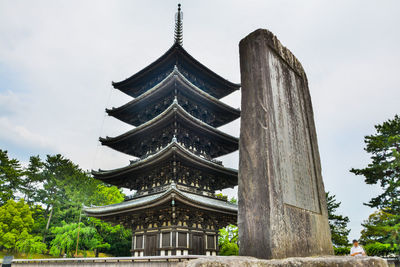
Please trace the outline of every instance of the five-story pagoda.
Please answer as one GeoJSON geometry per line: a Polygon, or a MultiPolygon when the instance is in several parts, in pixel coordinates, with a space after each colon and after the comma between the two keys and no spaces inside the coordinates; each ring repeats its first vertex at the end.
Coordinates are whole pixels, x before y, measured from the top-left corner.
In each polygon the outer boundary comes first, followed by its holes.
{"type": "Polygon", "coordinates": [[[218,229],[237,221],[237,206],[215,197],[214,191],[237,186],[237,170],[226,168],[215,158],[238,150],[238,139],[216,129],[240,117],[240,111],[223,103],[219,99],[239,89],[240,85],[231,83],[213,72],[189,55],[182,47],[182,13],[178,4],[175,29],[175,41],[172,47],[162,56],[150,65],[124,81],[113,83],[115,88],[133,97],[132,101],[120,107],[106,110],[109,115],[136,127],[125,133],[115,137],[99,138],[102,144],[137,158],[125,167],[107,171],[101,170],[92,172],[95,178],[116,186],[136,190],[136,194],[127,198],[124,202],[107,206],[84,208],[87,215],[123,225],[132,229],[132,256],[181,255],[216,255],[218,251],[218,229]]]}

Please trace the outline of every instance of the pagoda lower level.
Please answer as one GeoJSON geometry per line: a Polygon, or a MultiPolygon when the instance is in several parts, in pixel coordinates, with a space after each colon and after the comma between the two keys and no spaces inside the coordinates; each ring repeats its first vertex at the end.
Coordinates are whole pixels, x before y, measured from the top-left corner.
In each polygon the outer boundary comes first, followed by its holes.
{"type": "Polygon", "coordinates": [[[218,234],[220,229],[228,225],[237,223],[237,205],[216,197],[215,192],[227,188],[232,188],[238,184],[238,170],[227,168],[217,158],[238,150],[238,139],[219,130],[216,128],[240,118],[240,111],[225,104],[220,99],[239,89],[240,85],[229,82],[203,65],[186,52],[182,45],[182,13],[179,6],[176,16],[175,41],[172,47],[156,61],[132,76],[120,82],[112,83],[115,88],[130,96],[134,99],[123,106],[106,110],[109,115],[133,126],[132,130],[115,137],[99,138],[102,144],[120,152],[130,155],[132,159],[128,165],[117,169],[92,171],[93,177],[108,184],[136,191],[134,195],[125,198],[123,202],[111,205],[95,207],[85,207],[84,211],[88,216],[95,217],[114,224],[120,224],[132,231],[132,256],[203,255],[218,255],[218,234]]]}
{"type": "Polygon", "coordinates": [[[191,255],[217,255],[218,251],[218,229],[226,226],[230,224],[236,224],[237,214],[237,206],[228,202],[211,197],[201,195],[189,192],[184,188],[173,183],[165,187],[165,190],[149,195],[143,195],[123,202],[118,204],[100,207],[87,208],[86,213],[90,216],[102,219],[110,222],[123,224],[126,227],[132,229],[132,255],[137,257],[144,256],[191,255]]]}

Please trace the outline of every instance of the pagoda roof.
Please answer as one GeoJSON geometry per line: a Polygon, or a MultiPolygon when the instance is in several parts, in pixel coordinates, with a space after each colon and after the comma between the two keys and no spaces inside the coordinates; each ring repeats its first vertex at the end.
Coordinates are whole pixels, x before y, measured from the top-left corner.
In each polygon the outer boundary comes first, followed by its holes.
{"type": "Polygon", "coordinates": [[[179,144],[175,138],[174,138],[170,144],[156,153],[142,160],[134,161],[129,165],[121,168],[110,170],[91,171],[95,178],[104,181],[104,182],[118,186],[123,186],[128,179],[135,179],[135,174],[140,174],[147,171],[151,171],[155,166],[172,158],[178,161],[183,161],[195,168],[218,176],[225,179],[226,183],[226,186],[215,189],[220,190],[232,186],[236,186],[238,182],[238,172],[234,169],[228,168],[199,156],[189,151],[179,144]]]}
{"type": "Polygon", "coordinates": [[[102,217],[120,215],[126,213],[139,212],[146,209],[163,205],[169,202],[173,199],[195,208],[200,209],[234,215],[236,215],[239,207],[235,204],[214,198],[199,195],[183,191],[178,188],[172,183],[166,191],[155,194],[149,195],[115,204],[103,206],[88,207],[84,207],[83,211],[88,215],[94,217],[102,217]]]}
{"type": "Polygon", "coordinates": [[[183,109],[175,99],[172,104],[164,111],[156,117],[149,121],[125,133],[115,137],[100,138],[101,143],[121,152],[134,156],[141,157],[145,155],[144,152],[139,149],[141,142],[147,138],[151,138],[153,133],[157,133],[164,128],[173,125],[178,119],[183,122],[183,127],[190,129],[197,134],[201,133],[208,138],[214,140],[215,144],[217,144],[223,149],[217,150],[210,155],[212,158],[217,157],[236,151],[238,148],[238,143],[239,139],[223,132],[211,126],[196,118],[183,109]]]}
{"type": "Polygon", "coordinates": [[[174,90],[181,90],[185,95],[189,95],[192,100],[200,105],[206,106],[219,115],[216,119],[216,122],[210,125],[218,127],[234,120],[240,117],[240,110],[233,108],[200,89],[186,78],[175,65],[175,67],[172,72],[163,80],[152,88],[126,104],[118,108],[106,109],[106,111],[109,115],[134,126],[138,126],[142,122],[137,118],[150,103],[153,103],[169,94],[174,94],[174,90]]]}
{"type": "Polygon", "coordinates": [[[149,81],[154,80],[158,81],[160,76],[164,75],[171,72],[175,65],[184,69],[200,79],[206,81],[211,86],[199,86],[202,90],[206,91],[218,99],[227,95],[240,88],[240,84],[233,83],[223,78],[209,69],[194,58],[178,43],[174,43],[170,49],[158,59],[140,71],[125,80],[118,82],[113,82],[112,85],[123,92],[134,97],[137,97],[152,87],[149,81]]]}

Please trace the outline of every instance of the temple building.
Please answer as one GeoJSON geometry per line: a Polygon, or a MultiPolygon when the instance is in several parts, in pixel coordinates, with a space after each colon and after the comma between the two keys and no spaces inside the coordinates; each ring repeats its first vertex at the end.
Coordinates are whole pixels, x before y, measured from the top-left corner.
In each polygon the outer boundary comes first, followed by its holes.
{"type": "Polygon", "coordinates": [[[215,197],[215,191],[236,186],[238,182],[238,171],[225,167],[216,158],[238,150],[238,139],[216,129],[240,117],[240,111],[218,100],[240,88],[240,84],[234,84],[219,76],[192,57],[182,46],[182,14],[179,4],[176,19],[174,44],[168,51],[154,62],[134,75],[120,82],[112,83],[115,88],[133,97],[132,101],[120,107],[105,110],[109,115],[135,127],[131,130],[116,137],[100,138],[101,144],[134,157],[129,165],[118,169],[92,171],[94,177],[106,183],[135,191],[135,195],[127,197],[122,203],[105,206],[84,208],[87,215],[117,224],[121,224],[132,230],[132,256],[197,255],[218,255],[218,229],[237,222],[237,205],[215,197]]]}

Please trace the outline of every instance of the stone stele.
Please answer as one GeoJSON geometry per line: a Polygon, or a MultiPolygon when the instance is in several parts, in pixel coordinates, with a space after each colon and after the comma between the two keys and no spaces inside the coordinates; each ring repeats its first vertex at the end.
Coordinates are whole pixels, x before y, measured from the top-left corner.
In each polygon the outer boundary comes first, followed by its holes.
{"type": "Polygon", "coordinates": [[[315,257],[293,258],[269,260],[262,260],[250,257],[226,256],[220,256],[218,257],[206,257],[179,263],[177,267],[248,267],[252,266],[263,267],[330,267],[334,266],[337,267],[387,267],[388,265],[385,259],[377,257],[349,257],[351,256],[343,257],[334,256],[322,257],[315,257]]]}
{"type": "Polygon", "coordinates": [[[238,219],[240,250],[240,255],[268,259],[273,259],[302,256],[331,255],[333,251],[327,213],[327,209],[312,107],[306,75],[300,63],[290,51],[282,45],[275,35],[267,30],[259,29],[242,39],[239,45],[242,93],[241,108],[241,126],[239,156],[239,187],[238,194],[239,208],[238,219]]]}

